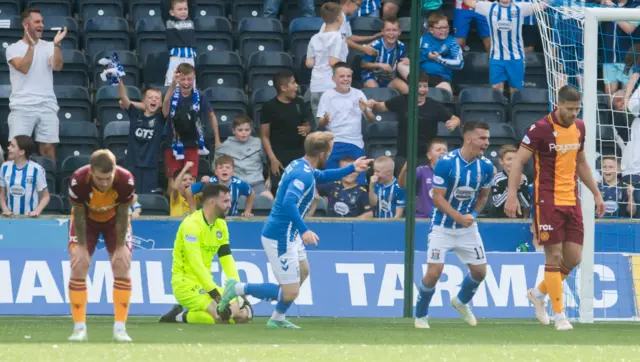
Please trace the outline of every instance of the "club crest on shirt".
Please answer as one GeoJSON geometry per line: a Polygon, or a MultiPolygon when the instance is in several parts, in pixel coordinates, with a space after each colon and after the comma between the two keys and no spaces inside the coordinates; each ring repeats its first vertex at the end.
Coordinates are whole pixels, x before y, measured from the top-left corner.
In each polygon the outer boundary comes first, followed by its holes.
{"type": "Polygon", "coordinates": [[[221,231],[218,230],[216,233],[216,238],[219,240],[221,240],[223,235],[221,231]]]}
{"type": "Polygon", "coordinates": [[[155,125],[155,118],[148,121],[148,126],[151,128],[153,128],[155,125]]]}

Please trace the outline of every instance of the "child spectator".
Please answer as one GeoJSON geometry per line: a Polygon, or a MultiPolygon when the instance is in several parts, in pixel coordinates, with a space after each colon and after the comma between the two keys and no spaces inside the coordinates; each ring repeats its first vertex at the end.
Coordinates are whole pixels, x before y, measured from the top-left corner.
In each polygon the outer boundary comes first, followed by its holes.
{"type": "Polygon", "coordinates": [[[380,18],[381,8],[381,4],[380,0],[363,0],[359,8],[354,15],[360,17],[365,16],[377,18],[380,18]]]}
{"type": "Polygon", "coordinates": [[[316,111],[321,97],[324,92],[336,86],[332,79],[332,68],[339,62],[346,62],[348,51],[346,42],[339,30],[344,20],[340,13],[340,5],[330,2],[323,5],[320,11],[322,17],[326,25],[321,31],[313,36],[309,42],[305,64],[307,68],[312,68],[310,84],[311,100],[311,104],[313,115],[316,111]]]}
{"type": "Polygon", "coordinates": [[[398,40],[401,33],[400,25],[398,19],[389,19],[384,21],[382,36],[374,41],[370,47],[376,51],[376,56],[367,55],[363,57],[361,64],[362,71],[361,76],[364,86],[369,88],[386,87],[397,90],[400,94],[407,94],[409,90],[407,82],[398,76],[396,67],[400,62],[408,64],[408,60],[404,43],[398,40]]]}
{"type": "Polygon", "coordinates": [[[252,189],[250,185],[234,175],[234,160],[229,156],[224,155],[216,159],[215,164],[214,177],[204,177],[200,182],[192,184],[190,188],[185,189],[184,195],[189,205],[191,212],[195,212],[199,203],[194,200],[194,195],[200,194],[205,184],[209,183],[214,184],[221,184],[226,186],[230,189],[231,199],[231,207],[228,212],[228,216],[238,216],[238,203],[241,196],[246,196],[245,209],[241,216],[248,217],[253,217],[252,210],[255,197],[255,193],[252,189]]]}
{"type": "Polygon", "coordinates": [[[620,164],[619,160],[614,156],[604,156],[602,159],[602,173],[603,179],[599,186],[601,192],[604,200],[606,213],[604,217],[609,218],[626,218],[633,217],[636,212],[636,206],[634,198],[634,186],[625,182],[620,182],[619,178],[620,164]]]}
{"type": "MultiPolygon", "coordinates": [[[[438,160],[448,152],[448,145],[443,139],[435,138],[427,145],[427,164],[420,166],[416,169],[416,182],[418,194],[416,205],[416,217],[421,218],[427,218],[431,217],[433,207],[432,192],[433,179],[435,166],[438,160]]],[[[406,185],[406,172],[407,164],[406,161],[398,177],[398,184],[403,190],[406,185]]]]}
{"type": "Polygon", "coordinates": [[[235,166],[235,175],[240,179],[248,183],[255,193],[273,200],[273,196],[270,190],[270,181],[269,176],[265,182],[264,175],[264,167],[267,162],[266,155],[260,139],[256,137],[251,136],[253,126],[253,122],[249,117],[242,115],[237,115],[233,121],[233,137],[227,138],[215,155],[226,155],[233,159],[232,168],[235,166]]]}
{"type": "Polygon", "coordinates": [[[144,93],[144,98],[142,104],[134,104],[128,97],[126,88],[122,80],[117,86],[121,107],[127,110],[130,119],[129,124],[130,129],[125,164],[127,169],[131,171],[134,177],[136,185],[136,192],[140,194],[155,192],[158,187],[158,161],[163,129],[165,125],[165,118],[161,111],[161,105],[162,95],[160,90],[152,88],[147,89],[144,93]],[[143,109],[138,109],[136,105],[142,105],[143,109]]]}
{"type": "MultiPolygon", "coordinates": [[[[340,4],[342,12],[342,18],[340,32],[346,39],[348,47],[345,53],[341,54],[341,58],[346,58],[348,55],[348,49],[351,49],[359,51],[369,55],[375,55],[375,52],[370,47],[357,44],[360,43],[370,43],[382,35],[381,33],[371,36],[356,36],[352,34],[352,30],[348,18],[354,15],[360,8],[362,0],[341,0],[340,4]]],[[[326,23],[322,25],[320,32],[323,32],[327,24],[326,23]]]]}
{"type": "Polygon", "coordinates": [[[27,215],[33,217],[39,216],[46,207],[50,200],[50,195],[47,186],[45,169],[40,165],[28,159],[35,150],[35,142],[28,136],[20,135],[14,137],[9,144],[7,157],[8,161],[4,162],[0,167],[0,206],[3,216],[22,215],[27,215]]]}
{"type": "Polygon", "coordinates": [[[136,219],[140,217],[141,216],[142,208],[141,204],[138,201],[138,197],[137,193],[134,197],[134,201],[129,210],[130,219],[136,219]]]}
{"type": "Polygon", "coordinates": [[[374,163],[374,174],[370,177],[369,199],[371,206],[374,207],[374,217],[379,218],[402,218],[405,204],[405,190],[399,186],[398,181],[394,176],[395,163],[389,156],[379,156],[374,163]]]}
{"type": "MultiPolygon", "coordinates": [[[[357,184],[356,179],[359,173],[355,172],[347,176],[343,177],[341,181],[325,184],[318,184],[317,189],[319,195],[327,199],[328,217],[356,217],[361,219],[370,218],[373,216],[366,188],[357,184]]],[[[339,161],[340,167],[345,167],[356,161],[350,157],[346,157],[339,161]]]]}
{"type": "Polygon", "coordinates": [[[420,56],[421,62],[420,67],[423,72],[429,75],[429,86],[444,89],[452,93],[453,70],[458,70],[462,69],[464,64],[463,53],[454,37],[449,34],[449,26],[448,19],[443,15],[439,13],[434,13],[428,18],[429,30],[431,32],[422,35],[421,42],[420,56]]]}
{"type": "Polygon", "coordinates": [[[473,11],[473,7],[462,0],[456,0],[453,18],[453,26],[457,40],[461,49],[466,50],[466,41],[470,30],[471,22],[473,21],[475,25],[476,31],[482,40],[485,51],[489,52],[491,48],[491,35],[487,18],[479,13],[473,11]]]}
{"type": "MultiPolygon", "coordinates": [[[[492,182],[492,200],[493,204],[492,213],[492,217],[499,218],[508,218],[503,208],[507,197],[508,181],[509,174],[513,163],[513,160],[517,152],[517,148],[512,145],[505,145],[500,148],[499,153],[500,158],[499,162],[503,170],[495,175],[492,182]]],[[[528,218],[531,205],[527,177],[522,173],[521,181],[518,193],[518,198],[520,203],[521,217],[528,218]]]]}
{"type": "MultiPolygon", "coordinates": [[[[182,217],[190,214],[191,210],[188,202],[184,195],[194,182],[194,177],[189,171],[194,167],[194,163],[190,161],[187,161],[182,169],[174,172],[172,181],[169,186],[170,216],[178,216],[182,217]]],[[[200,204],[200,195],[195,195],[194,200],[195,204],[200,204]]]]}
{"type": "Polygon", "coordinates": [[[384,19],[388,19],[397,18],[400,8],[402,5],[404,0],[382,0],[383,8],[383,14],[382,14],[384,19]]]}
{"type": "Polygon", "coordinates": [[[194,23],[189,16],[195,13],[195,0],[162,0],[161,5],[162,5],[161,14],[166,30],[167,45],[169,52],[170,58],[165,80],[165,86],[169,86],[173,80],[173,76],[177,67],[184,62],[195,67],[196,47],[196,36],[194,23]]]}
{"type": "MultiPolygon", "coordinates": [[[[338,168],[339,160],[348,157],[356,159],[365,155],[362,133],[362,115],[370,122],[375,122],[375,116],[371,109],[367,107],[367,99],[362,91],[351,87],[353,72],[348,64],[340,62],[335,65],[333,71],[336,87],[325,92],[321,98],[316,115],[319,120],[319,126],[324,127],[334,135],[334,145],[330,156],[326,163],[326,169],[338,168]]],[[[360,173],[358,177],[358,183],[362,185],[366,184],[365,173],[360,173]]]]}

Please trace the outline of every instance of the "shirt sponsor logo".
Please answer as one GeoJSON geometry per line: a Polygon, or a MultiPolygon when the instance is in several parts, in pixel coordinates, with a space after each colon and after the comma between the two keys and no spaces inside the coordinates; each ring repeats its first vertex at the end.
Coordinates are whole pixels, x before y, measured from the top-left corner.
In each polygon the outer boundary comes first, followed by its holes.
{"type": "Polygon", "coordinates": [[[444,184],[444,179],[442,177],[438,176],[434,176],[433,181],[433,183],[439,185],[444,184]]]}
{"type": "Polygon", "coordinates": [[[195,242],[197,241],[197,237],[195,235],[191,235],[187,234],[185,237],[185,240],[188,242],[195,242]]]}
{"type": "Polygon", "coordinates": [[[549,143],[549,150],[552,151],[560,152],[564,154],[570,151],[574,151],[579,150],[581,145],[580,143],[568,144],[555,144],[551,143],[550,145],[549,143]]]}
{"type": "Polygon", "coordinates": [[[508,20],[499,20],[501,21],[497,21],[497,29],[500,31],[511,31],[512,29],[512,22],[508,20]]]}
{"type": "Polygon", "coordinates": [[[461,201],[466,201],[470,200],[474,197],[475,193],[475,189],[472,188],[467,186],[463,186],[456,188],[453,192],[454,197],[458,200],[461,201]]]}
{"type": "Polygon", "coordinates": [[[293,185],[298,189],[301,191],[303,191],[305,187],[304,183],[300,180],[299,179],[295,179],[293,182],[293,185]]]}
{"type": "Polygon", "coordinates": [[[540,226],[539,224],[539,230],[544,231],[552,231],[554,230],[552,226],[550,225],[541,224],[540,226]]]}
{"type": "Polygon", "coordinates": [[[26,191],[23,187],[18,185],[13,185],[15,186],[11,186],[9,191],[11,195],[17,197],[21,197],[25,195],[26,191]]]}
{"type": "Polygon", "coordinates": [[[522,142],[526,144],[530,144],[530,142],[531,142],[529,137],[526,135],[525,135],[522,141],[522,142]]]}

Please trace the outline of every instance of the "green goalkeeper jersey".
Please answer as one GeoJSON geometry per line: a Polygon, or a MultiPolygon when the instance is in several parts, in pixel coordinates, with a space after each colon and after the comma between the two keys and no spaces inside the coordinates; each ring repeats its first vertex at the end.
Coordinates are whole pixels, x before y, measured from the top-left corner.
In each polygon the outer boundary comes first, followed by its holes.
{"type": "Polygon", "coordinates": [[[172,285],[187,283],[199,284],[207,293],[218,286],[214,281],[211,272],[211,266],[213,259],[217,254],[223,270],[227,278],[232,278],[239,280],[238,274],[229,244],[229,234],[226,222],[222,219],[218,219],[211,226],[206,220],[201,209],[184,219],[178,230],[174,244],[172,270],[172,285]]]}

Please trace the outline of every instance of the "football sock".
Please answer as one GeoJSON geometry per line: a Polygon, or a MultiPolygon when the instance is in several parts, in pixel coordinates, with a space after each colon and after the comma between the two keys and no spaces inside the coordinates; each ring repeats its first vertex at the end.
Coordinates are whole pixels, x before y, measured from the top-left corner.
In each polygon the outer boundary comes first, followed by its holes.
{"type": "Polygon", "coordinates": [[[208,312],[204,311],[189,311],[184,313],[184,322],[192,324],[215,324],[215,320],[208,312]]]}
{"type": "Polygon", "coordinates": [[[420,318],[424,317],[428,315],[428,309],[432,298],[435,292],[435,287],[429,287],[422,282],[418,286],[419,295],[416,306],[415,317],[420,318]]]}
{"type": "Polygon", "coordinates": [[[84,328],[86,320],[86,313],[87,295],[86,280],[82,279],[69,279],[69,295],[71,306],[72,317],[74,322],[75,328],[84,328]]]}
{"type": "Polygon", "coordinates": [[[471,300],[475,294],[481,282],[474,280],[471,276],[471,274],[467,274],[462,283],[461,288],[457,296],[458,300],[463,304],[467,304],[471,300]]]}
{"type": "Polygon", "coordinates": [[[278,285],[270,283],[254,284],[236,283],[235,288],[236,294],[240,296],[249,295],[259,299],[267,301],[271,301],[278,300],[280,289],[278,285]]]}
{"type": "Polygon", "coordinates": [[[545,267],[545,283],[547,287],[551,301],[553,309],[555,314],[563,312],[563,304],[562,299],[563,295],[562,280],[559,266],[554,266],[546,264],[545,267]]]}
{"type": "Polygon", "coordinates": [[[275,309],[272,315],[272,319],[277,321],[281,321],[285,319],[285,316],[286,312],[289,308],[293,302],[294,301],[290,301],[286,302],[282,300],[283,297],[282,292],[279,292],[278,297],[278,301],[275,307],[275,309]]]}
{"type": "Polygon", "coordinates": [[[129,278],[114,278],[113,292],[114,312],[116,322],[126,322],[130,303],[131,291],[131,283],[129,278]]]}
{"type": "Polygon", "coordinates": [[[186,323],[185,315],[187,314],[187,311],[184,311],[175,316],[175,321],[181,323],[186,323]]]}
{"type": "MultiPolygon", "coordinates": [[[[539,285],[537,287],[535,291],[536,293],[536,297],[540,298],[540,299],[544,297],[548,292],[548,288],[546,284],[544,278],[539,285]]],[[[561,280],[564,281],[568,276],[571,272],[571,269],[567,268],[564,264],[561,264],[560,269],[561,276],[561,280]]]]}

